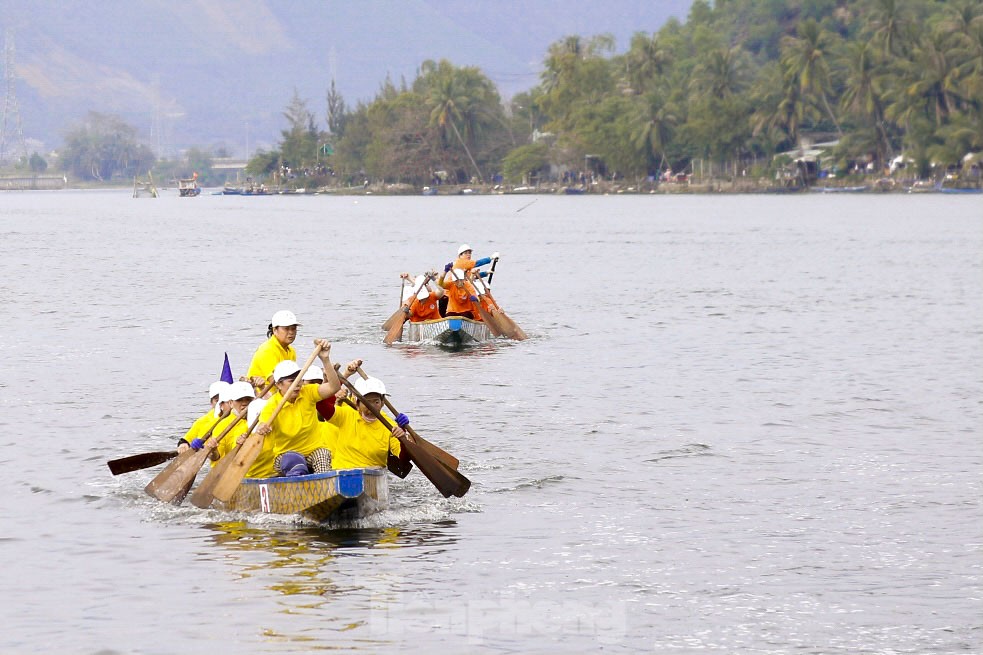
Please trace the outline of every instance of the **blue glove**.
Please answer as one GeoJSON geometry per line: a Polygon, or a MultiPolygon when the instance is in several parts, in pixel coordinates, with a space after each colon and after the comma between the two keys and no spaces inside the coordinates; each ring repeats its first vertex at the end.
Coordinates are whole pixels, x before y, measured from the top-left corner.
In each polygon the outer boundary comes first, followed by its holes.
{"type": "Polygon", "coordinates": [[[197,451],[203,448],[205,442],[200,438],[194,438],[190,444],[190,446],[193,450],[197,451]]]}
{"type": "Polygon", "coordinates": [[[478,302],[478,300],[477,296],[473,295],[472,294],[469,298],[471,302],[476,303],[478,302]]]}
{"type": "Polygon", "coordinates": [[[409,418],[403,413],[398,413],[395,419],[396,424],[401,428],[405,428],[410,422],[409,418]]]}
{"type": "Polygon", "coordinates": [[[450,271],[453,267],[453,264],[451,263],[447,263],[446,265],[445,263],[444,271],[445,273],[450,272],[450,271]]]}

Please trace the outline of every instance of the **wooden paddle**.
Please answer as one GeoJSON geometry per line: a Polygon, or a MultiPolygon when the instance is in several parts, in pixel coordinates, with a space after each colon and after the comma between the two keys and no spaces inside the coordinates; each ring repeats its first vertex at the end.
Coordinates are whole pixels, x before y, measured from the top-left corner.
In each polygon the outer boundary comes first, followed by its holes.
{"type": "Polygon", "coordinates": [[[108,461],[107,463],[113,475],[117,475],[147,468],[152,467],[165,462],[178,456],[178,451],[157,451],[144,453],[108,461]]]}
{"type": "MultiPolygon", "coordinates": [[[[172,502],[181,492],[187,484],[187,469],[189,461],[195,460],[198,452],[190,448],[182,453],[160,473],[151,480],[144,489],[147,494],[164,502],[172,502]]],[[[216,426],[229,415],[228,411],[222,413],[203,436],[203,440],[208,440],[216,426]]],[[[200,462],[193,471],[192,480],[194,475],[202,467],[200,462]]]]}
{"type": "Polygon", "coordinates": [[[393,323],[398,319],[401,313],[403,313],[403,304],[404,302],[403,293],[407,285],[405,283],[401,283],[399,304],[399,308],[381,325],[383,331],[387,331],[391,328],[393,323]]]}
{"type": "MultiPolygon", "coordinates": [[[[226,502],[232,497],[244,477],[262,450],[265,436],[251,431],[244,442],[226,456],[231,458],[231,462],[224,471],[216,482],[212,494],[215,499],[226,502]]],[[[287,391],[274,409],[267,423],[271,424],[287,402],[288,398],[294,389],[303,384],[303,377],[322,349],[321,345],[316,345],[312,353],[292,382],[287,391]]]]}
{"type": "MultiPolygon", "coordinates": [[[[221,458],[211,469],[203,480],[191,495],[192,504],[202,509],[207,509],[214,499],[214,488],[232,462],[234,454],[238,453],[241,445],[237,444],[231,451],[221,458]]],[[[257,415],[244,434],[247,438],[259,423],[259,416],[257,415]]],[[[258,393],[257,398],[263,398],[275,384],[271,381],[258,393]]]]}
{"type": "Polygon", "coordinates": [[[486,294],[494,306],[492,313],[505,324],[507,336],[515,340],[524,340],[528,338],[527,334],[516,324],[514,320],[505,313],[491,294],[490,285],[498,259],[493,260],[487,283],[484,284],[486,290],[486,294]]]}
{"type": "MultiPolygon", "coordinates": [[[[404,307],[402,304],[399,309],[390,317],[391,323],[387,333],[383,341],[386,345],[390,345],[400,338],[405,321],[409,318],[409,307],[404,307]]],[[[410,302],[412,303],[412,300],[426,284],[430,279],[430,275],[426,274],[423,281],[413,292],[410,302]]]]}
{"type": "MultiPolygon", "coordinates": [[[[439,447],[418,435],[411,426],[407,425],[404,429],[422,446],[433,456],[447,466],[453,469],[457,470],[459,466],[459,460],[439,447]]],[[[384,403],[387,408],[394,416],[399,414],[399,411],[395,408],[387,397],[383,396],[384,403]]],[[[367,375],[361,367],[357,367],[357,371],[363,379],[368,379],[367,375]]]]}
{"type": "MultiPolygon", "coordinates": [[[[448,467],[429,453],[425,448],[405,438],[399,438],[401,448],[405,448],[410,459],[429,480],[445,498],[452,496],[461,497],[465,495],[470,488],[471,482],[464,475],[453,469],[448,467]]],[[[366,402],[364,398],[346,378],[340,377],[341,381],[349,390],[387,429],[392,430],[392,425],[386,417],[366,402]]]]}

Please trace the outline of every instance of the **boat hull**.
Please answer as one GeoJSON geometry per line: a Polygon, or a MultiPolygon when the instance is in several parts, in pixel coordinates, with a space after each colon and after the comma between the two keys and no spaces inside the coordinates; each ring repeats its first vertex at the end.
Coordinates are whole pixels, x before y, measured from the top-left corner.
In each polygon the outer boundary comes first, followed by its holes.
{"type": "Polygon", "coordinates": [[[405,322],[401,339],[403,343],[414,343],[456,346],[475,344],[487,341],[492,337],[486,323],[462,317],[450,317],[420,322],[405,322]]]}
{"type": "Polygon", "coordinates": [[[215,500],[215,506],[222,510],[265,514],[298,515],[317,522],[361,518],[385,509],[388,504],[388,479],[385,468],[364,468],[339,470],[302,476],[259,479],[244,479],[228,503],[215,500]]]}

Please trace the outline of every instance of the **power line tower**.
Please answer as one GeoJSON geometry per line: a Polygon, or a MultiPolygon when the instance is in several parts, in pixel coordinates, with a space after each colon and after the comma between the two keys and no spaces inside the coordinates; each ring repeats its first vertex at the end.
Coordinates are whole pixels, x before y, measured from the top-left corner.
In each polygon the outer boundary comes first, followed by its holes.
{"type": "Polygon", "coordinates": [[[6,161],[9,155],[14,156],[18,154],[15,148],[26,157],[28,153],[23,133],[20,113],[16,93],[15,48],[13,34],[9,29],[5,31],[3,55],[5,91],[2,120],[0,124],[0,162],[6,161]]]}

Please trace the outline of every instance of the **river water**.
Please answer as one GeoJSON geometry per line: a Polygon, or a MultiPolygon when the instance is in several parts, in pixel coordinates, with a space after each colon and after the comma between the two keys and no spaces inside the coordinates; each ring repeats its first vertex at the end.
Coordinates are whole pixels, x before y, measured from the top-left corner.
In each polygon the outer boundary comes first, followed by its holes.
{"type": "Polygon", "coordinates": [[[175,196],[135,200],[125,191],[76,191],[0,194],[0,456],[3,500],[0,653],[305,653],[310,651],[524,653],[978,653],[983,651],[983,202],[972,196],[267,197],[175,196]],[[226,351],[236,375],[243,374],[273,312],[288,307],[299,316],[298,359],[307,358],[313,337],[329,337],[335,362],[361,357],[421,434],[458,456],[474,487],[465,498],[444,500],[419,473],[391,481],[392,507],[382,515],[341,529],[162,505],[141,491],[158,468],[112,477],[104,462],[124,455],[169,448],[203,410],[226,351]],[[501,252],[493,287],[502,306],[532,338],[460,352],[381,343],[380,323],[396,308],[399,272],[441,266],[464,240],[481,256],[501,252]]]}

